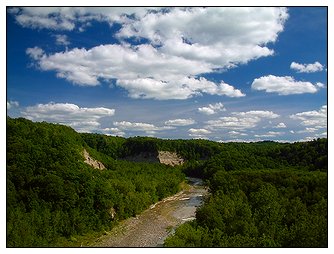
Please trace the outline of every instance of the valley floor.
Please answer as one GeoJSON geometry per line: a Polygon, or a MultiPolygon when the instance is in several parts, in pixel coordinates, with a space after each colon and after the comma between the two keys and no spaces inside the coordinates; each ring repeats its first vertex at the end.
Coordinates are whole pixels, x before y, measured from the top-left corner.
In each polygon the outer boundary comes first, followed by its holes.
{"type": "Polygon", "coordinates": [[[204,195],[207,195],[207,191],[201,183],[199,179],[189,178],[190,188],[182,191],[173,196],[166,198],[152,206],[141,214],[135,217],[130,218],[122,222],[111,231],[97,239],[94,244],[90,245],[92,247],[161,247],[166,237],[174,232],[175,228],[186,221],[194,219],[196,208],[202,203],[204,195]]]}

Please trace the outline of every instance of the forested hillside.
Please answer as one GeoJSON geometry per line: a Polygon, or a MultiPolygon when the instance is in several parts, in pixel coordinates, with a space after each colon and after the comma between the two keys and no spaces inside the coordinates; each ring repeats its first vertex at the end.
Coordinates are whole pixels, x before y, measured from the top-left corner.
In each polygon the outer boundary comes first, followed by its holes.
{"type": "Polygon", "coordinates": [[[190,173],[194,173],[206,179],[210,189],[211,194],[202,207],[196,211],[196,220],[182,225],[177,229],[174,235],[166,239],[165,246],[170,247],[328,247],[328,216],[327,139],[320,139],[309,142],[290,144],[278,144],[271,142],[266,142],[251,144],[225,144],[222,153],[204,162],[188,168],[190,173]]]}
{"type": "MultiPolygon", "coordinates": [[[[62,245],[64,241],[74,239],[78,235],[85,234],[92,231],[108,230],[118,221],[137,214],[159,200],[175,193],[179,190],[179,183],[184,180],[184,176],[179,169],[175,169],[161,164],[137,163],[115,160],[116,156],[112,151],[104,150],[98,151],[94,149],[99,142],[101,135],[91,135],[91,143],[85,142],[82,136],[69,127],[45,123],[34,123],[25,119],[13,119],[7,118],[7,246],[27,246],[53,246],[62,245]],[[83,152],[84,147],[95,159],[99,160],[108,168],[102,171],[97,170],[84,163],[83,152]]],[[[118,138],[111,138],[117,143],[118,138]]]]}
{"type": "Polygon", "coordinates": [[[139,137],[126,138],[84,133],[79,134],[69,127],[61,125],[45,123],[34,123],[23,118],[13,119],[7,117],[7,246],[61,246],[83,234],[108,230],[121,220],[137,214],[163,198],[179,191],[180,183],[188,176],[196,176],[206,180],[211,194],[204,204],[197,212],[195,221],[184,224],[177,229],[175,235],[166,240],[165,246],[228,247],[327,247],[327,191],[328,187],[327,176],[328,165],[327,152],[327,139],[320,139],[309,142],[299,142],[292,144],[285,144],[267,141],[254,143],[220,143],[204,140],[164,140],[155,138],[139,137]],[[126,161],[127,157],[143,153],[157,153],[157,151],[173,151],[186,160],[182,166],[171,167],[162,164],[144,162],[138,163],[126,161]],[[84,162],[83,153],[84,149],[96,160],[100,161],[106,168],[102,170],[95,169],[84,162]]]}

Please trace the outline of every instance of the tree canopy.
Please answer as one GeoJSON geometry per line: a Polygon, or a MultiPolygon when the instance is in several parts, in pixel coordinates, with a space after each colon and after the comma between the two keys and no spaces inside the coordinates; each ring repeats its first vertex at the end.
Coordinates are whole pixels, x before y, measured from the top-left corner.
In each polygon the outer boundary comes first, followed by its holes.
{"type": "Polygon", "coordinates": [[[328,243],[328,207],[328,146],[327,139],[319,139],[308,142],[280,143],[270,141],[251,143],[221,143],[205,140],[166,140],[148,137],[134,137],[130,138],[112,137],[100,134],[78,133],[71,128],[62,125],[43,122],[35,123],[23,118],[14,119],[7,117],[7,211],[7,247],[62,246],[63,242],[88,232],[98,232],[110,229],[119,221],[137,214],[159,200],[179,191],[181,182],[188,176],[195,176],[205,179],[211,193],[204,203],[196,212],[196,220],[182,225],[177,229],[174,235],[166,239],[165,246],[172,247],[326,247],[328,243]],[[160,151],[168,151],[175,152],[186,160],[182,166],[173,167],[157,163],[126,161],[127,157],[143,153],[156,153],[160,151]],[[85,148],[94,159],[101,162],[106,166],[106,170],[97,170],[84,163],[83,151],[85,148]]]}

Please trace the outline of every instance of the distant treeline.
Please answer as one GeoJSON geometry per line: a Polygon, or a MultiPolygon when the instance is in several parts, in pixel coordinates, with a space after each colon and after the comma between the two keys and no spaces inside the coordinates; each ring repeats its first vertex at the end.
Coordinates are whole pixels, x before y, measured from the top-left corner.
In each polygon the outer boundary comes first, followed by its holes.
{"type": "Polygon", "coordinates": [[[175,235],[166,240],[165,246],[196,246],[200,247],[237,246],[282,246],[323,247],[327,246],[327,139],[284,144],[269,141],[253,143],[221,143],[204,140],[166,140],[148,137],[112,137],[100,134],[77,133],[69,127],[44,122],[34,123],[23,118],[13,119],[7,117],[7,247],[34,246],[60,246],[79,235],[111,229],[118,221],[137,214],[159,200],[177,192],[181,183],[186,175],[200,177],[206,180],[212,194],[205,203],[197,212],[196,221],[184,224],[177,230],[175,235]],[[175,152],[187,161],[183,166],[172,167],[155,163],[137,163],[126,161],[124,158],[142,153],[157,153],[157,151],[168,151],[175,152]],[[84,163],[83,149],[86,149],[93,158],[100,161],[107,167],[104,171],[97,170],[84,163]]]}
{"type": "Polygon", "coordinates": [[[188,162],[184,170],[190,175],[196,175],[200,177],[207,177],[217,168],[228,171],[245,169],[249,170],[258,169],[274,169],[290,167],[297,169],[312,171],[320,170],[326,172],[328,168],[327,161],[327,138],[319,139],[307,142],[281,143],[270,141],[266,141],[251,143],[220,143],[201,139],[191,140],[175,140],[161,139],[149,137],[133,137],[129,138],[115,137],[111,137],[99,134],[81,134],[85,142],[94,149],[115,159],[119,158],[123,158],[145,152],[152,153],[159,151],[167,151],[176,152],[188,162]]]}

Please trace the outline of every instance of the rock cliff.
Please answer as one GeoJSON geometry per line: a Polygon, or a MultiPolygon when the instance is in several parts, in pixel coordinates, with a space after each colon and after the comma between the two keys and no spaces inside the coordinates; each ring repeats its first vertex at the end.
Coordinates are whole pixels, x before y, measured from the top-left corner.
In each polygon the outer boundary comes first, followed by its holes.
{"type": "Polygon", "coordinates": [[[84,162],[96,169],[102,170],[105,169],[105,166],[100,162],[91,157],[90,156],[88,152],[87,152],[85,148],[83,152],[83,153],[85,160],[84,162]]]}
{"type": "Polygon", "coordinates": [[[174,152],[163,151],[159,151],[158,154],[158,158],[160,163],[173,166],[180,165],[182,165],[184,163],[184,159],[180,157],[174,152]]]}

